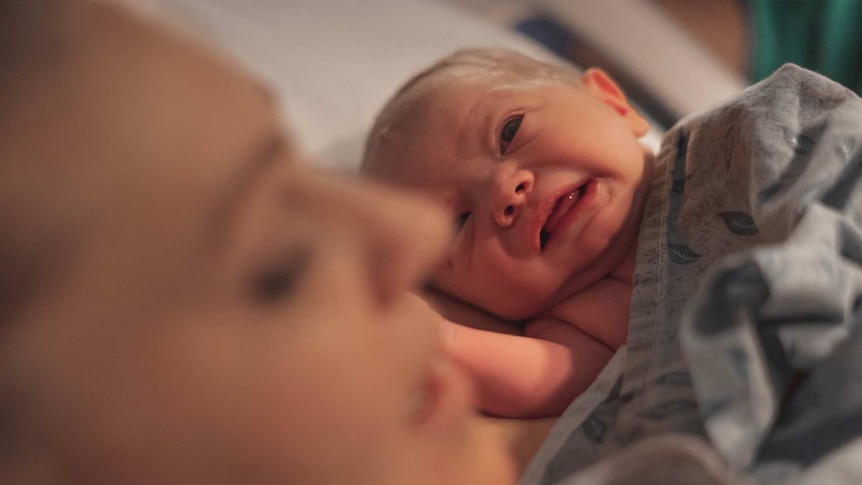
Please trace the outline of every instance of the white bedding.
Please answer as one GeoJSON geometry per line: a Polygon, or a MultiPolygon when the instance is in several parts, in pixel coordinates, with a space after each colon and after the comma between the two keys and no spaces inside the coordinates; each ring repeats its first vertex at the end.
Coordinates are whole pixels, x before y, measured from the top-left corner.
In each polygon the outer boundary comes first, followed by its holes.
{"type": "MultiPolygon", "coordinates": [[[[275,86],[283,101],[285,118],[301,143],[319,165],[344,169],[354,168],[358,162],[365,135],[375,115],[387,98],[413,73],[454,50],[465,47],[505,47],[547,60],[563,62],[529,39],[471,16],[455,7],[439,2],[409,0],[369,1],[301,0],[267,1],[219,0],[160,0],[160,4],[222,46],[275,86]]],[[[658,133],[653,131],[644,141],[648,146],[657,147],[658,133]]]]}

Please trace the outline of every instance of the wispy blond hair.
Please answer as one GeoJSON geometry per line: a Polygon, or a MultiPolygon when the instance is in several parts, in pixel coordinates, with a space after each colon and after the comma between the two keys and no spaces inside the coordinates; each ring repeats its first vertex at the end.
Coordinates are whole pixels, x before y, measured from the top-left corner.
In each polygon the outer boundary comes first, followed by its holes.
{"type": "Polygon", "coordinates": [[[549,83],[564,83],[580,86],[580,74],[573,69],[540,61],[510,50],[487,48],[473,48],[459,50],[443,58],[412,77],[389,99],[376,118],[367,138],[360,170],[364,174],[385,178],[388,162],[385,154],[412,133],[413,127],[409,121],[417,117],[428,106],[428,101],[446,90],[461,86],[480,84],[487,85],[489,90],[514,89],[549,83]]]}

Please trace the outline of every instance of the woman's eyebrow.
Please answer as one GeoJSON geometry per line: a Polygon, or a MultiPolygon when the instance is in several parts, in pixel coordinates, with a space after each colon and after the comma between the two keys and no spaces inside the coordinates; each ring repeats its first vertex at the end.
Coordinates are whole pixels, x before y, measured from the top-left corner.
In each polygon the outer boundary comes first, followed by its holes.
{"type": "Polygon", "coordinates": [[[241,167],[229,177],[227,186],[218,199],[210,215],[208,226],[209,239],[219,245],[227,240],[228,231],[243,200],[266,174],[270,172],[280,158],[279,154],[285,150],[287,142],[284,135],[278,132],[272,132],[256,141],[236,165],[241,167]]]}

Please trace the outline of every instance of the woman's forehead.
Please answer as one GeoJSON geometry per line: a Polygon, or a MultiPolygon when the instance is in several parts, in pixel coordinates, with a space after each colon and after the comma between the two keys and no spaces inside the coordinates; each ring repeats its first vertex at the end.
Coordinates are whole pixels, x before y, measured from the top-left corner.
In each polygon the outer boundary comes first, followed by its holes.
{"type": "MultiPolygon", "coordinates": [[[[28,162],[18,164],[19,182],[27,186],[26,198],[38,200],[46,213],[56,213],[90,228],[94,238],[128,226],[127,221],[147,221],[154,229],[161,224],[170,239],[169,226],[184,218],[189,226],[217,205],[236,174],[242,171],[259,147],[281,133],[275,110],[259,84],[229,62],[186,39],[147,24],[116,8],[99,6],[88,19],[92,32],[77,32],[78,51],[63,73],[51,80],[50,89],[34,94],[25,102],[29,117],[20,117],[15,129],[16,144],[2,148],[15,159],[28,162]]],[[[71,28],[80,29],[88,26],[86,21],[71,28]]]]}
{"type": "Polygon", "coordinates": [[[206,179],[238,163],[248,145],[255,143],[262,132],[275,130],[278,124],[274,111],[257,83],[230,63],[186,39],[145,23],[126,13],[114,12],[108,15],[93,15],[93,28],[102,34],[87,33],[75,62],[59,80],[55,96],[56,108],[47,113],[55,129],[41,142],[71,148],[71,156],[50,158],[45,161],[65,165],[74,164],[76,171],[91,170],[113,175],[110,182],[120,182],[118,175],[140,183],[151,182],[155,176],[184,177],[206,164],[207,171],[195,174],[195,178],[206,179]]]}
{"type": "Polygon", "coordinates": [[[153,289],[185,284],[191,289],[201,285],[186,279],[200,277],[216,252],[210,238],[209,223],[225,204],[241,204],[230,196],[247,173],[266,170],[260,159],[275,156],[284,162],[287,150],[271,148],[283,139],[275,110],[261,86],[232,64],[186,40],[119,16],[126,25],[106,27],[132,31],[128,36],[116,31],[113,45],[98,45],[95,33],[88,46],[56,81],[53,90],[27,101],[33,116],[16,126],[16,143],[0,147],[15,162],[15,180],[0,180],[0,190],[7,182],[21,185],[15,205],[7,205],[9,192],[2,191],[3,210],[25,207],[31,210],[20,214],[25,223],[14,227],[19,235],[39,229],[36,223],[74,225],[74,236],[62,237],[63,245],[75,246],[75,254],[49,272],[51,287],[39,288],[39,307],[54,299],[66,308],[69,320],[78,312],[96,311],[101,316],[122,313],[130,301],[153,299],[153,289]]]}

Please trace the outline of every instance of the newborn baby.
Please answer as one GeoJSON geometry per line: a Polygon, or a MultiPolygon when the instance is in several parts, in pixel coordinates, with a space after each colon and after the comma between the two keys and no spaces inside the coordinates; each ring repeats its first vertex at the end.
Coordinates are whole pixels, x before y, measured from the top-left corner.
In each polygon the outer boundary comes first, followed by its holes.
{"type": "Polygon", "coordinates": [[[589,69],[582,75],[508,51],[476,49],[455,52],[409,80],[382,109],[369,136],[362,165],[363,174],[420,190],[440,200],[451,213],[457,232],[443,261],[433,276],[432,287],[508,321],[523,323],[523,335],[509,335],[444,323],[448,351],[473,375],[479,389],[481,409],[491,414],[513,417],[556,416],[592,382],[626,338],[637,239],[653,156],[637,141],[649,129],[646,121],[630,106],[619,87],[601,70],[589,69]]]}

